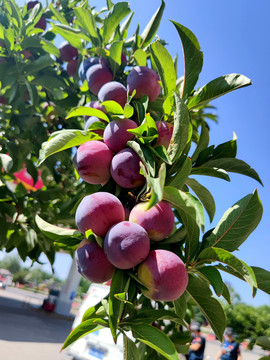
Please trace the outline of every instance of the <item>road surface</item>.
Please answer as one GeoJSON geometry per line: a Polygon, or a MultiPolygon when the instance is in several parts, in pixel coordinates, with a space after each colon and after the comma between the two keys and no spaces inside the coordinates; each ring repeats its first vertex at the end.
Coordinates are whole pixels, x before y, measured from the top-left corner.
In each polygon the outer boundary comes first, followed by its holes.
{"type": "MultiPolygon", "coordinates": [[[[67,353],[60,353],[61,348],[64,341],[71,329],[72,321],[69,319],[64,319],[56,314],[50,313],[46,313],[40,308],[46,296],[18,289],[8,288],[5,290],[0,290],[0,360],[71,360],[67,353]]],[[[204,360],[214,360],[217,353],[221,344],[217,341],[207,341],[204,360]]],[[[243,360],[257,360],[265,354],[257,348],[255,352],[246,351],[242,351],[242,355],[243,360]]],[[[186,359],[181,356],[180,359],[186,359]]]]}

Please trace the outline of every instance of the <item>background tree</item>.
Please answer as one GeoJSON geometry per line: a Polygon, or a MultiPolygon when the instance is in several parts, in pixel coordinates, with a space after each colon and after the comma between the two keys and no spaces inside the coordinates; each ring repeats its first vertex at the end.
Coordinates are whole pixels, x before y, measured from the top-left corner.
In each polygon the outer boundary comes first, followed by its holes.
{"type": "Polygon", "coordinates": [[[0,263],[0,268],[3,268],[8,270],[13,274],[14,274],[20,270],[21,270],[22,266],[21,263],[21,259],[17,256],[7,256],[1,260],[0,263]]]}

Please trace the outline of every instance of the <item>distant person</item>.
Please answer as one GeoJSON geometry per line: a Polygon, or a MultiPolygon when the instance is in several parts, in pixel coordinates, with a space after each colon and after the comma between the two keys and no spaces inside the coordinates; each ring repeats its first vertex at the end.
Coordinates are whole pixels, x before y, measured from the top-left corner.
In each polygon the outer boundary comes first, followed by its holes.
{"type": "Polygon", "coordinates": [[[189,352],[186,356],[186,360],[203,360],[205,347],[205,338],[201,335],[200,330],[200,325],[199,323],[195,323],[190,326],[190,329],[192,333],[192,339],[191,344],[189,348],[189,352]]]}
{"type": "Polygon", "coordinates": [[[242,358],[239,345],[235,340],[233,334],[233,329],[229,327],[225,329],[224,336],[224,340],[221,346],[221,350],[217,353],[216,360],[242,360],[242,358]]]}

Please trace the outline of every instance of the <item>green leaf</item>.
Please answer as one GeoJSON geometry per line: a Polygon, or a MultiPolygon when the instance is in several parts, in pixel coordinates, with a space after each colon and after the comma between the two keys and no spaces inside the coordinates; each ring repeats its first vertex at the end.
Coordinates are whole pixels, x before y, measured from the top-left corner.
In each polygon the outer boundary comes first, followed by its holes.
{"type": "Polygon", "coordinates": [[[162,309],[156,309],[150,310],[152,309],[148,309],[146,310],[139,310],[135,317],[133,316],[123,323],[123,326],[129,325],[130,326],[135,323],[139,324],[142,323],[152,324],[154,322],[160,320],[168,320],[172,322],[174,322],[178,324],[185,325],[185,324],[181,317],[175,313],[174,312],[162,309]]]}
{"type": "Polygon", "coordinates": [[[215,168],[222,169],[228,172],[231,172],[240,174],[248,176],[256,180],[262,185],[263,185],[261,180],[259,176],[255,170],[248,165],[248,164],[241,160],[233,158],[220,158],[222,159],[218,159],[210,160],[203,164],[203,167],[210,168],[215,168]]]}
{"type": "Polygon", "coordinates": [[[174,310],[176,314],[179,318],[184,319],[186,313],[187,307],[187,303],[189,295],[188,295],[186,291],[177,299],[178,300],[173,301],[174,306],[174,310]]]}
{"type": "Polygon", "coordinates": [[[125,33],[127,33],[127,31],[131,23],[131,21],[134,15],[134,12],[132,12],[122,24],[121,24],[119,32],[121,37],[122,38],[123,38],[125,33]]]}
{"type": "Polygon", "coordinates": [[[223,281],[221,276],[219,272],[215,267],[211,266],[204,266],[206,267],[201,267],[198,269],[197,269],[202,275],[206,277],[212,286],[217,296],[218,296],[222,295],[223,291],[223,281]]]}
{"type": "Polygon", "coordinates": [[[116,332],[120,318],[121,318],[123,309],[124,303],[116,298],[115,295],[116,294],[123,292],[127,292],[128,291],[129,283],[129,278],[124,271],[121,270],[116,268],[113,275],[110,287],[109,300],[109,324],[114,341],[116,342],[117,335],[116,332]]]}
{"type": "Polygon", "coordinates": [[[202,122],[201,128],[201,132],[198,144],[191,158],[193,162],[196,161],[202,150],[203,150],[208,147],[209,141],[209,131],[208,126],[204,123],[206,122],[202,122]]]}
{"type": "Polygon", "coordinates": [[[148,146],[141,145],[136,142],[131,140],[127,142],[127,146],[134,150],[139,156],[141,158],[142,162],[146,168],[149,174],[149,176],[154,177],[155,175],[155,163],[153,155],[151,151],[148,146]]]}
{"type": "Polygon", "coordinates": [[[79,339],[87,334],[103,328],[103,327],[107,325],[107,323],[105,320],[98,318],[94,319],[87,320],[78,325],[76,328],[71,331],[64,343],[62,349],[63,350],[79,339]]]}
{"type": "Polygon", "coordinates": [[[41,56],[37,59],[33,61],[29,64],[24,65],[23,70],[28,73],[30,74],[34,74],[39,71],[44,69],[54,64],[54,61],[52,57],[48,54],[41,56]]]}
{"type": "Polygon", "coordinates": [[[164,188],[163,199],[171,203],[173,207],[177,210],[185,227],[187,231],[187,237],[186,252],[187,260],[191,259],[196,251],[198,245],[200,232],[199,228],[201,219],[198,217],[198,213],[193,200],[184,192],[168,186],[164,188]]]}
{"type": "Polygon", "coordinates": [[[184,182],[194,191],[194,192],[198,197],[202,203],[209,216],[210,222],[212,222],[214,217],[216,208],[215,207],[215,202],[213,197],[207,188],[206,188],[197,181],[195,179],[189,178],[184,182]]]}
{"type": "Polygon", "coordinates": [[[137,49],[134,54],[135,55],[133,55],[135,59],[138,66],[146,66],[147,64],[147,55],[145,51],[141,49],[137,49]]]}
{"type": "Polygon", "coordinates": [[[189,100],[188,105],[189,109],[199,106],[216,98],[232,91],[246,86],[251,85],[251,80],[243,75],[237,74],[229,74],[217,78],[213,80],[194,93],[194,96],[189,100]]]}
{"type": "Polygon", "coordinates": [[[48,5],[50,6],[49,7],[56,19],[58,21],[62,24],[69,26],[67,25],[69,25],[67,21],[63,15],[54,7],[52,3],[48,5]]]}
{"type": "Polygon", "coordinates": [[[229,304],[231,304],[231,298],[230,293],[228,287],[224,282],[223,284],[223,288],[222,295],[224,298],[228,303],[229,304]]]}
{"type": "Polygon", "coordinates": [[[150,177],[146,172],[144,172],[144,176],[146,177],[148,184],[151,188],[151,196],[149,201],[149,205],[147,210],[154,206],[162,200],[163,196],[163,190],[165,182],[166,174],[166,167],[164,163],[160,167],[159,171],[158,176],[157,178],[150,177]]]}
{"type": "Polygon", "coordinates": [[[123,41],[116,41],[114,42],[113,42],[110,48],[110,58],[109,56],[110,67],[112,71],[114,76],[117,72],[119,68],[121,65],[122,61],[121,57],[122,55],[123,41]]]}
{"type": "Polygon", "coordinates": [[[257,280],[258,288],[266,293],[270,295],[270,272],[264,269],[257,267],[252,267],[253,270],[255,274],[257,280]]]}
{"type": "Polygon", "coordinates": [[[175,96],[176,110],[174,114],[174,127],[172,137],[167,151],[173,164],[179,157],[183,151],[187,143],[190,141],[192,133],[192,126],[189,120],[189,113],[187,108],[184,102],[180,98],[176,93],[175,96]]]}
{"type": "Polygon", "coordinates": [[[222,179],[228,181],[230,181],[230,178],[225,170],[216,168],[213,168],[201,166],[199,167],[193,167],[191,171],[191,175],[202,175],[214,177],[222,179]]]}
{"type": "Polygon", "coordinates": [[[94,17],[90,9],[80,8],[81,7],[77,7],[73,9],[75,13],[77,20],[78,24],[86,31],[93,42],[95,46],[99,45],[99,39],[97,31],[97,28],[94,17]]]}
{"type": "Polygon", "coordinates": [[[68,114],[66,118],[67,119],[68,119],[72,117],[83,116],[94,116],[98,117],[98,118],[106,121],[109,122],[109,119],[107,115],[102,111],[97,109],[91,108],[84,106],[79,106],[79,107],[72,109],[68,114]]]}
{"type": "Polygon", "coordinates": [[[56,153],[72,147],[78,146],[82,144],[87,141],[94,140],[98,140],[102,138],[98,135],[90,132],[79,130],[65,129],[67,130],[62,130],[56,133],[52,134],[48,141],[43,144],[40,153],[38,164],[39,165],[44,161],[50,156],[56,153]]]}
{"type": "Polygon", "coordinates": [[[213,246],[227,250],[231,252],[237,250],[238,248],[256,228],[260,221],[262,216],[263,210],[262,205],[256,189],[255,192],[246,196],[240,200],[225,212],[218,224],[211,234],[202,242],[202,249],[213,246]]]}
{"type": "Polygon", "coordinates": [[[250,267],[244,262],[236,257],[228,251],[220,248],[216,248],[212,247],[214,248],[209,248],[205,249],[201,252],[197,258],[197,264],[208,262],[214,262],[219,261],[230,266],[233,270],[239,273],[250,286],[253,292],[253,296],[255,296],[257,288],[257,283],[256,278],[254,272],[251,267],[250,267]]]}
{"type": "Polygon", "coordinates": [[[19,30],[22,26],[22,17],[20,9],[18,5],[12,0],[10,1],[9,2],[12,12],[13,20],[13,22],[15,18],[16,20],[18,29],[19,27],[19,30]]]}
{"type": "Polygon", "coordinates": [[[124,354],[123,359],[126,360],[139,360],[141,359],[139,350],[138,349],[135,343],[125,335],[124,336],[124,354]]]}
{"type": "Polygon", "coordinates": [[[51,224],[42,219],[39,215],[35,215],[35,221],[39,229],[48,237],[54,240],[59,240],[63,237],[68,237],[81,236],[81,234],[78,230],[74,229],[70,229],[57,226],[51,224]]]}
{"type": "Polygon", "coordinates": [[[13,165],[13,161],[11,157],[9,155],[0,153],[0,164],[2,165],[5,172],[9,172],[11,169],[13,165]]]}
{"type": "Polygon", "coordinates": [[[162,0],[161,6],[158,9],[155,14],[154,14],[144,30],[141,36],[142,42],[141,40],[140,48],[146,48],[151,42],[155,36],[159,27],[161,21],[165,6],[165,2],[162,0]]]}
{"type": "Polygon", "coordinates": [[[134,113],[134,109],[131,105],[127,103],[126,105],[125,103],[124,112],[124,117],[126,118],[130,118],[132,117],[134,113]]]}
{"type": "Polygon", "coordinates": [[[226,320],[225,316],[224,311],[219,301],[212,297],[212,293],[210,289],[207,284],[202,280],[194,276],[189,276],[189,282],[186,290],[193,299],[202,312],[220,341],[222,341],[223,335],[226,325],[226,320]]]}
{"type": "Polygon", "coordinates": [[[146,324],[132,324],[131,327],[133,335],[135,338],[149,346],[161,354],[167,359],[172,360],[179,360],[178,354],[173,344],[166,334],[162,331],[150,325],[146,324]]]}
{"type": "Polygon", "coordinates": [[[184,73],[184,80],[182,86],[182,91],[181,98],[185,100],[190,94],[194,88],[196,84],[203,65],[203,53],[201,52],[199,43],[197,39],[193,33],[189,29],[178,23],[174,21],[172,21],[177,30],[181,40],[183,49],[185,66],[184,73]]]}
{"type": "Polygon", "coordinates": [[[256,339],[256,345],[257,345],[263,348],[264,349],[266,349],[270,351],[270,337],[268,336],[261,336],[256,339]]]}
{"type": "Polygon", "coordinates": [[[107,44],[112,36],[116,28],[119,24],[130,12],[129,4],[126,2],[121,2],[116,4],[110,9],[110,10],[107,16],[104,20],[103,33],[103,39],[105,44],[107,44]]]}
{"type": "Polygon", "coordinates": [[[162,83],[165,94],[165,97],[172,95],[172,93],[176,88],[176,75],[173,60],[171,56],[164,46],[158,41],[154,42],[156,43],[151,44],[150,49],[162,83]]]}
{"type": "Polygon", "coordinates": [[[53,31],[58,34],[60,35],[73,46],[76,48],[81,49],[83,48],[82,39],[88,41],[86,42],[91,42],[91,38],[84,34],[80,29],[76,29],[64,24],[53,24],[52,22],[53,31]]]}
{"type": "Polygon", "coordinates": [[[176,173],[174,176],[169,178],[168,185],[171,186],[172,186],[180,190],[181,190],[185,183],[186,183],[187,179],[190,174],[192,167],[192,161],[190,157],[187,157],[184,162],[181,168],[176,173]]]}
{"type": "Polygon", "coordinates": [[[45,39],[46,38],[41,38],[41,44],[44,51],[57,57],[57,59],[60,55],[60,51],[52,42],[45,39]]]}
{"type": "Polygon", "coordinates": [[[121,105],[115,101],[109,100],[104,102],[100,105],[103,105],[106,109],[107,113],[111,114],[112,115],[118,116],[119,115],[123,115],[124,113],[124,111],[121,105]]]}
{"type": "Polygon", "coordinates": [[[33,179],[34,184],[36,184],[36,183],[38,179],[38,172],[36,167],[31,160],[28,159],[25,161],[26,165],[27,171],[31,176],[33,179]]]}

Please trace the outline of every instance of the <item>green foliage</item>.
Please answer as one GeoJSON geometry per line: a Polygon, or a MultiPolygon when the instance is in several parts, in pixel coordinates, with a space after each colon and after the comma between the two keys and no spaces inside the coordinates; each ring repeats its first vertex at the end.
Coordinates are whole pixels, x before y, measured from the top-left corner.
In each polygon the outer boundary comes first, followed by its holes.
{"type": "MultiPolygon", "coordinates": [[[[269,326],[270,316],[269,318],[270,311],[269,313],[270,307],[268,306],[260,306],[255,308],[254,306],[248,305],[241,303],[230,306],[226,306],[224,310],[227,318],[228,326],[232,327],[236,333],[238,341],[243,341],[249,339],[250,341],[248,347],[252,348],[256,342],[257,338],[264,336],[270,336],[269,326]]],[[[259,345],[263,347],[263,342],[258,341],[259,345]]]]}
{"type": "MultiPolygon", "coordinates": [[[[127,2],[107,3],[107,8],[99,12],[80,0],[62,2],[57,8],[52,2],[45,10],[39,5],[28,12],[26,6],[21,10],[12,0],[7,0],[1,8],[0,43],[0,57],[4,59],[0,64],[0,93],[7,101],[0,109],[1,150],[0,195],[0,248],[10,252],[16,247],[23,261],[28,257],[36,262],[43,251],[53,265],[55,252],[62,249],[73,254],[83,237],[75,228],[74,213],[82,197],[100,190],[110,192],[118,197],[128,209],[138,201],[148,200],[150,208],[163,199],[171,204],[176,220],[176,227],[171,235],[158,244],[151,244],[152,248],[164,248],[174,252],[184,261],[189,274],[189,282],[185,293],[173,302],[148,301],[141,293],[143,286],[137,278],[136,269],[116,270],[113,276],[109,296],[86,312],[80,325],[71,332],[63,346],[65,348],[86,334],[104,327],[110,328],[115,342],[121,333],[124,337],[124,356],[128,359],[144,359],[157,358],[178,359],[178,352],[186,352],[189,332],[180,331],[180,327],[189,325],[195,303],[220,340],[226,325],[226,318],[222,307],[216,296],[231,300],[230,293],[222,278],[222,272],[228,272],[248,283],[255,295],[257,287],[270,294],[270,276],[268,271],[257,267],[250,267],[231,253],[238,249],[260,222],[263,210],[257,190],[243,198],[227,210],[214,229],[205,232],[205,210],[212,223],[216,208],[215,200],[207,188],[200,183],[200,176],[210,176],[230,181],[229,172],[248,176],[262,184],[260,177],[245,161],[236,158],[236,138],[217,146],[209,144],[210,134],[209,121],[217,121],[209,102],[222,95],[251,84],[249,79],[239,74],[231,74],[219,77],[199,89],[195,89],[203,64],[203,56],[198,39],[190,30],[177,22],[172,22],[182,44],[184,60],[183,78],[177,80],[176,65],[161,39],[154,41],[165,7],[164,0],[140,35],[139,25],[132,37],[126,38],[133,15],[127,2]],[[72,161],[75,148],[86,141],[103,139],[94,132],[96,126],[84,131],[83,116],[95,116],[107,122],[114,119],[135,118],[139,127],[130,131],[135,137],[126,144],[137,153],[141,160],[141,172],[146,178],[146,186],[131,191],[119,188],[112,179],[105,185],[90,185],[78,180],[72,161]],[[125,85],[129,69],[135,65],[150,66],[158,72],[162,88],[159,97],[151,103],[147,96],[134,100],[135,93],[128,95],[128,101],[124,108],[114,101],[106,101],[102,104],[107,113],[84,106],[88,102],[98,98],[89,93],[86,82],[81,83],[77,72],[74,77],[68,75],[55,40],[60,36],[77,48],[79,63],[89,57],[104,57],[111,68],[115,80],[125,85]],[[167,149],[163,146],[155,146],[158,135],[156,120],[167,121],[174,126],[171,140],[167,149]],[[46,32],[35,26],[42,16],[52,25],[46,32]],[[18,178],[18,171],[26,169],[32,180],[28,183],[18,178]],[[121,61],[122,50],[127,56],[127,68],[121,61]],[[128,330],[133,334],[134,342],[127,336],[128,330]]],[[[237,331],[233,311],[235,306],[225,308],[229,325],[233,326],[240,336],[247,337],[246,328],[261,336],[265,330],[263,321],[259,322],[249,312],[247,316],[240,303],[237,316],[250,322],[237,331]]],[[[265,309],[261,309],[261,315],[269,322],[265,309]]],[[[101,244],[103,239],[94,239],[101,244]]]]}

